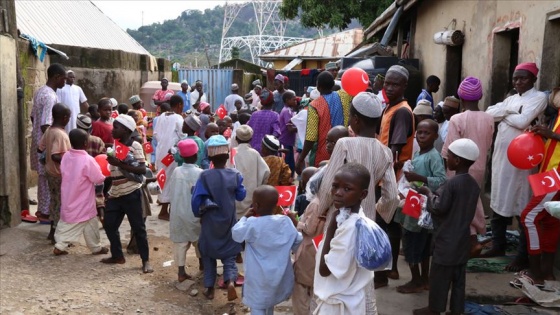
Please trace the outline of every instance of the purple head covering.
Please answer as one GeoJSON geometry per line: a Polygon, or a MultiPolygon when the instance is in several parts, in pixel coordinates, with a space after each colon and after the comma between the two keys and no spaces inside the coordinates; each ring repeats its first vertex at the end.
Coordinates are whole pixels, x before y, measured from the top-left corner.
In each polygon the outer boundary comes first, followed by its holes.
{"type": "Polygon", "coordinates": [[[483,94],[482,91],[482,87],[481,83],[479,79],[471,76],[469,76],[462,81],[459,86],[457,93],[460,98],[467,101],[477,101],[481,99],[483,94]]]}

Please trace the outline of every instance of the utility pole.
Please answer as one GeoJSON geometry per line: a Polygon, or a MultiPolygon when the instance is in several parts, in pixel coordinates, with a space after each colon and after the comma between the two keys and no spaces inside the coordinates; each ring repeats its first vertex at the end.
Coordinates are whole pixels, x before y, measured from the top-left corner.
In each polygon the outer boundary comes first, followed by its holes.
{"type": "Polygon", "coordinates": [[[205,41],[204,39],[205,38],[201,36],[201,39],[203,43],[206,57],[207,59],[208,64],[208,68],[212,67],[211,66],[211,64],[208,52],[208,46],[205,41]]]}
{"type": "Polygon", "coordinates": [[[140,25],[144,26],[144,11],[142,11],[142,24],[140,25]]]}

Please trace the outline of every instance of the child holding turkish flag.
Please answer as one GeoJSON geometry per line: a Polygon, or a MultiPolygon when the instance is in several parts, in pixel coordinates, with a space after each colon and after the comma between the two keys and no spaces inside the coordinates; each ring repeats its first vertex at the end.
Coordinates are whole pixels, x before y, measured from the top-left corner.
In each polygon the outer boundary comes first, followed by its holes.
{"type": "MultiPolygon", "coordinates": [[[[403,248],[405,260],[409,265],[411,271],[412,277],[411,281],[401,286],[397,287],[397,292],[406,294],[423,292],[424,288],[428,286],[429,262],[432,235],[430,231],[418,225],[418,219],[409,215],[401,215],[398,209],[395,218],[395,222],[401,223],[403,227],[403,248]]],[[[444,163],[442,158],[438,151],[434,148],[435,141],[438,137],[438,132],[439,126],[434,120],[428,119],[420,122],[417,127],[416,138],[420,148],[420,151],[415,152],[412,160],[412,164],[414,172],[404,172],[404,175],[408,182],[413,182],[428,186],[433,191],[437,190],[442,183],[446,180],[446,175],[444,163]]],[[[421,203],[416,209],[420,212],[421,203]]]]}
{"type": "Polygon", "coordinates": [[[413,315],[424,315],[439,314],[446,311],[448,294],[451,287],[450,314],[460,314],[464,312],[465,300],[466,265],[470,254],[470,225],[476,210],[480,189],[475,179],[467,172],[479,155],[479,149],[475,142],[466,138],[455,140],[448,148],[448,169],[455,172],[455,176],[449,179],[434,195],[427,186],[419,187],[418,192],[428,196],[428,209],[432,215],[435,230],[434,237],[433,257],[430,270],[429,285],[429,306],[421,309],[413,310],[413,315]]]}

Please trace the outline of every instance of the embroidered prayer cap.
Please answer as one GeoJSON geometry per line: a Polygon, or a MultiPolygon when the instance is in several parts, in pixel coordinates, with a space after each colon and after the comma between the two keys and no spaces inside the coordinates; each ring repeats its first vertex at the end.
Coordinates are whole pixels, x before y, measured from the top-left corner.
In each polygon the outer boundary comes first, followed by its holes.
{"type": "Polygon", "coordinates": [[[159,81],[164,81],[164,80],[169,82],[169,80],[165,77],[164,77],[159,81]]]}
{"type": "Polygon", "coordinates": [[[352,106],[361,114],[367,117],[372,118],[376,118],[382,116],[382,105],[380,101],[373,93],[367,92],[359,92],[352,100],[352,106]]]}
{"type": "Polygon", "coordinates": [[[457,140],[456,140],[451,143],[448,148],[451,152],[460,157],[473,162],[477,160],[479,156],[479,149],[475,142],[470,139],[466,138],[462,138],[457,140]]]}
{"type": "Polygon", "coordinates": [[[525,70],[530,72],[536,77],[537,77],[539,70],[536,64],[531,62],[526,62],[528,63],[521,63],[516,66],[515,71],[520,70],[525,70]]]}
{"type": "Polygon", "coordinates": [[[257,79],[253,81],[252,84],[253,86],[257,86],[257,85],[261,86],[262,84],[260,80],[261,79],[257,79]]]}
{"type": "Polygon", "coordinates": [[[92,121],[90,117],[86,115],[82,114],[78,114],[76,122],[78,128],[83,129],[81,130],[89,131],[92,126],[92,121]]]}
{"type": "Polygon", "coordinates": [[[453,108],[459,108],[460,104],[460,100],[453,96],[449,96],[445,98],[444,102],[444,106],[447,106],[453,108]],[[446,103],[448,104],[445,104],[446,103]]]}
{"type": "Polygon", "coordinates": [[[208,156],[210,157],[222,154],[228,154],[229,152],[229,144],[225,138],[221,135],[214,135],[208,139],[208,156]]]}
{"type": "Polygon", "coordinates": [[[74,74],[74,71],[72,70],[67,70],[67,74],[72,74],[70,73],[74,74]]]}
{"type": "Polygon", "coordinates": [[[201,122],[199,118],[195,115],[191,114],[192,115],[188,115],[184,120],[184,121],[193,131],[197,131],[199,130],[201,126],[201,122]]]}
{"type": "Polygon", "coordinates": [[[234,83],[231,85],[231,90],[233,91],[237,91],[239,88],[238,84],[234,83]]]}
{"type": "Polygon", "coordinates": [[[314,89],[314,90],[310,92],[310,98],[313,100],[318,99],[320,96],[320,92],[316,89],[314,89]]]}
{"type": "Polygon", "coordinates": [[[275,136],[271,135],[265,135],[263,138],[262,143],[265,147],[274,152],[276,152],[278,151],[280,147],[280,143],[278,139],[275,136]]]}
{"type": "Polygon", "coordinates": [[[400,65],[392,65],[387,71],[386,75],[389,75],[389,73],[395,73],[407,79],[408,81],[409,77],[409,73],[408,70],[404,67],[400,65]]]}
{"type": "Polygon", "coordinates": [[[333,70],[337,69],[337,67],[336,62],[328,62],[325,66],[325,70],[333,70]]]}
{"type": "Polygon", "coordinates": [[[118,103],[116,99],[114,98],[110,98],[110,101],[112,105],[112,109],[113,108],[117,107],[118,103]]]}
{"type": "Polygon", "coordinates": [[[424,99],[419,101],[413,111],[413,114],[418,115],[424,115],[431,116],[433,115],[433,111],[431,107],[431,103],[427,100],[424,99]]]}
{"type": "Polygon", "coordinates": [[[251,140],[254,132],[252,128],[250,126],[246,125],[242,125],[236,129],[236,136],[239,140],[243,141],[247,141],[251,140]]]}
{"type": "Polygon", "coordinates": [[[177,145],[178,150],[181,157],[190,157],[194,155],[198,152],[198,147],[195,141],[191,139],[185,139],[178,142],[177,145]]]}
{"type": "Polygon", "coordinates": [[[188,81],[186,80],[184,80],[181,82],[181,86],[183,84],[187,84],[188,86],[188,81]]]}
{"type": "Polygon", "coordinates": [[[141,97],[140,99],[139,95],[134,95],[129,98],[129,102],[130,104],[134,104],[139,102],[141,101],[141,97]]]}
{"type": "Polygon", "coordinates": [[[205,108],[210,107],[210,104],[206,102],[200,102],[199,105],[199,110],[202,112],[205,108]]]}
{"type": "Polygon", "coordinates": [[[481,99],[483,95],[481,83],[479,79],[475,77],[469,76],[462,81],[459,86],[457,92],[459,98],[468,101],[477,101],[481,99]]]}
{"type": "Polygon", "coordinates": [[[261,91],[260,98],[261,104],[265,106],[272,104],[274,101],[273,93],[269,90],[266,88],[265,88],[261,91]]]}
{"type": "Polygon", "coordinates": [[[284,82],[284,76],[282,74],[278,74],[275,76],[275,80],[280,80],[278,81],[284,82]]]}
{"type": "Polygon", "coordinates": [[[115,120],[123,125],[132,132],[136,130],[136,123],[134,119],[131,116],[127,115],[119,115],[115,120]]]}

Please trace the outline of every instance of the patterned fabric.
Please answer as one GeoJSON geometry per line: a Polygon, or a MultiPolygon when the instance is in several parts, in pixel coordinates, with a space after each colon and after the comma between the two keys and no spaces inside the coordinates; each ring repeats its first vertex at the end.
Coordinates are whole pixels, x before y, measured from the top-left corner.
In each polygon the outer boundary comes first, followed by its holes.
{"type": "Polygon", "coordinates": [[[154,93],[153,98],[154,101],[162,101],[165,99],[165,95],[170,94],[174,94],[174,91],[169,89],[165,90],[160,90],[162,89],[158,90],[154,93]]]}
{"type": "Polygon", "coordinates": [[[353,97],[350,95],[345,91],[341,89],[337,92],[340,98],[342,105],[344,117],[344,126],[348,126],[349,124],[349,120],[351,104],[353,97]]]}
{"type": "Polygon", "coordinates": [[[44,174],[44,167],[39,162],[37,153],[38,144],[43,134],[40,126],[52,124],[52,108],[57,102],[57,94],[53,89],[45,85],[37,91],[33,99],[33,105],[31,115],[33,121],[32,128],[33,126],[30,152],[31,152],[31,169],[38,171],[40,175],[44,174]]]}
{"type": "MultiPolygon", "coordinates": [[[[129,194],[142,187],[142,183],[140,183],[126,179],[120,179],[118,180],[114,180],[108,193],[111,198],[115,198],[124,196],[129,194]]],[[[139,163],[145,163],[145,159],[142,145],[134,140],[129,147],[132,154],[134,158],[139,163]]],[[[111,177],[122,177],[124,176],[118,167],[111,165],[110,164],[109,169],[111,173],[111,177]]]]}
{"type": "Polygon", "coordinates": [[[99,137],[95,136],[89,135],[88,142],[88,148],[87,146],[86,151],[90,156],[94,157],[100,154],[104,154],[106,151],[105,147],[105,143],[99,137]]]}
{"type": "MultiPolygon", "coordinates": [[[[545,144],[545,158],[543,162],[540,167],[539,172],[543,172],[548,171],[554,168],[557,168],[560,163],[560,145],[557,140],[552,139],[548,139],[545,144]]],[[[554,124],[552,128],[552,131],[557,134],[560,134],[560,116],[558,115],[554,124]]],[[[559,115],[560,111],[559,109],[559,115]]]]}
{"type": "Polygon", "coordinates": [[[291,175],[292,177],[291,171],[288,165],[284,161],[281,157],[270,155],[263,158],[270,170],[270,175],[267,184],[273,186],[286,186],[291,185],[292,181],[291,180],[291,175]]]}
{"type": "Polygon", "coordinates": [[[59,176],[53,176],[49,174],[46,175],[50,194],[49,213],[49,219],[53,222],[53,226],[55,229],[60,219],[61,195],[61,186],[62,178],[59,176]]]}
{"type": "Polygon", "coordinates": [[[314,108],[310,107],[309,107],[307,111],[308,112],[307,117],[307,126],[306,131],[305,140],[315,142],[318,140],[319,130],[319,116],[317,112],[314,108]]]}
{"type": "Polygon", "coordinates": [[[323,95],[329,107],[330,116],[331,122],[331,126],[336,126],[343,125],[344,123],[344,118],[342,104],[339,95],[336,93],[331,93],[329,94],[323,95]]]}
{"type": "Polygon", "coordinates": [[[50,201],[50,192],[48,186],[48,181],[46,177],[46,175],[39,175],[38,178],[37,196],[38,200],[38,204],[37,211],[43,214],[48,215],[49,215],[50,201]]]}

